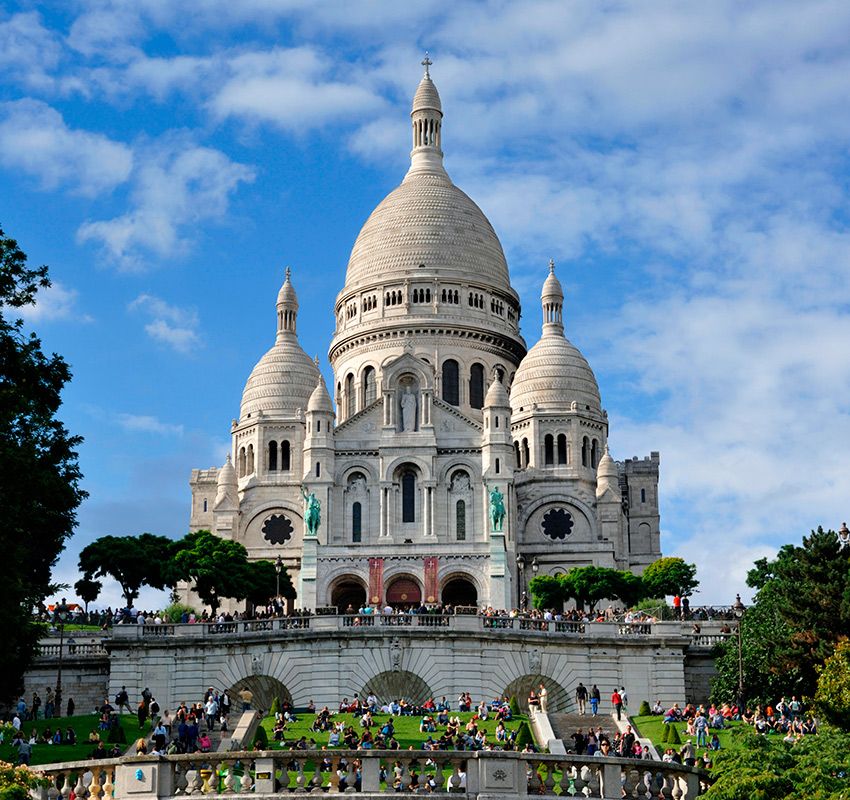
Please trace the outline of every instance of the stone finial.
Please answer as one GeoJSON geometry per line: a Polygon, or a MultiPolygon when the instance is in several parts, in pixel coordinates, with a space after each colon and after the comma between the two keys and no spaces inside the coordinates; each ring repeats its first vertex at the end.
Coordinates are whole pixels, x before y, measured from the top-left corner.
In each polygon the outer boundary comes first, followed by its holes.
{"type": "Polygon", "coordinates": [[[291,268],[290,266],[286,266],[285,271],[285,279],[290,281],[291,277],[291,268]]]}
{"type": "Polygon", "coordinates": [[[554,274],[555,268],[555,264],[554,259],[550,258],[549,261],[549,270],[550,274],[554,274]]]}
{"type": "Polygon", "coordinates": [[[425,77],[430,79],[430,75],[429,68],[433,63],[429,56],[427,49],[425,52],[425,56],[421,63],[425,67],[424,76],[425,77]]]}

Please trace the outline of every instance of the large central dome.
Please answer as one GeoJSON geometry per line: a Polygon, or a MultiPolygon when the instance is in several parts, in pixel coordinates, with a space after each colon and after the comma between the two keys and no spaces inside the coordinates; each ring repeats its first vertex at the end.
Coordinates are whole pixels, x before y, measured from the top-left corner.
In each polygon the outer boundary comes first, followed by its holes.
{"type": "Polygon", "coordinates": [[[427,73],[421,81],[413,102],[414,147],[411,156],[411,167],[402,183],[383,200],[366,221],[353,247],[347,268],[345,293],[387,280],[388,274],[397,279],[421,280],[432,276],[481,284],[512,294],[505,256],[495,231],[479,207],[460,189],[453,184],[442,164],[441,135],[442,110],[439,95],[430,77],[427,73]]]}

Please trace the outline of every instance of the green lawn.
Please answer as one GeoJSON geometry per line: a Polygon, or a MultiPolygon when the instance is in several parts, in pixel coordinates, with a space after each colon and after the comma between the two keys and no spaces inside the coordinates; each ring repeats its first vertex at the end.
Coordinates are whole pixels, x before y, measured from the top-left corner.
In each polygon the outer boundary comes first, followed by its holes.
{"type": "MultiPolygon", "coordinates": [[[[649,738],[653,743],[661,756],[666,748],[672,746],[677,748],[682,746],[665,744],[662,740],[665,727],[662,716],[658,715],[650,716],[636,716],[630,717],[638,729],[640,736],[649,738]]],[[[708,736],[709,742],[713,733],[717,732],[721,745],[721,749],[738,749],[739,745],[732,733],[736,728],[746,727],[741,721],[726,722],[727,727],[722,730],[709,729],[708,736]]],[[[683,743],[689,738],[686,734],[686,722],[672,723],[677,729],[683,743]]],[[[696,737],[692,736],[692,741],[696,747],[696,737]]],[[[701,755],[703,747],[697,752],[701,755]]]]}
{"type": "MultiPolygon", "coordinates": [[[[396,739],[403,750],[412,747],[419,750],[429,735],[437,740],[445,730],[438,725],[435,733],[419,733],[420,716],[401,716],[393,718],[396,739]]],[[[285,733],[286,741],[291,742],[306,736],[308,741],[313,738],[319,748],[327,746],[330,732],[311,732],[310,727],[315,719],[314,715],[302,712],[298,714],[298,721],[287,726],[285,733]]],[[[345,721],[346,727],[351,724],[359,734],[363,732],[359,725],[359,717],[353,714],[334,714],[333,721],[345,721]]],[[[273,716],[268,716],[261,722],[269,737],[269,748],[274,749],[280,748],[281,744],[274,741],[272,734],[274,726],[273,716]]],[[[495,729],[498,721],[492,717],[479,726],[484,728],[488,736],[488,741],[495,741],[495,729]]],[[[378,732],[389,716],[381,713],[373,715],[376,725],[371,729],[374,737],[378,732]]],[[[522,722],[528,722],[525,714],[506,722],[506,728],[510,731],[517,729],[522,722]]],[[[451,712],[450,717],[459,716],[462,722],[461,729],[471,719],[473,713],[463,713],[451,712]]]]}
{"type": "MultiPolygon", "coordinates": [[[[98,729],[99,717],[93,714],[24,722],[22,729],[29,735],[34,727],[40,736],[47,727],[53,732],[60,725],[64,733],[68,727],[73,728],[79,742],[75,745],[53,745],[40,743],[32,746],[31,765],[47,764],[87,759],[96,745],[87,741],[90,732],[98,729]]],[[[136,715],[124,714],[119,717],[127,744],[121,746],[123,751],[140,736],[136,715]]],[[[9,744],[11,737],[7,735],[4,742],[0,747],[0,760],[17,764],[19,752],[9,744]]],[[[151,729],[149,721],[145,726],[144,733],[149,737],[151,729]]],[[[98,731],[106,743],[108,731],[98,731]]]]}

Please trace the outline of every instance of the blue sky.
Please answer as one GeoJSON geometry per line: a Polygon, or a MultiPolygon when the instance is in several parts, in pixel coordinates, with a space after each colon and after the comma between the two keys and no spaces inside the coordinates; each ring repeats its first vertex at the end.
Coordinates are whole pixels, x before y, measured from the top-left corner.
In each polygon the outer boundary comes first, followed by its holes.
{"type": "MultiPolygon", "coordinates": [[[[48,347],[62,353],[74,368],[61,416],[85,441],[80,454],[89,498],[79,512],[80,525],[57,569],[58,579],[74,583],[77,552],[96,536],[149,531],[178,537],[187,530],[190,469],[222,464],[245,379],[274,336],[274,299],[288,264],[302,304],[298,327],[303,347],[326,363],[335,300],[356,233],[372,209],[401,179],[409,157],[408,111],[426,48],[443,102],[446,169],[486,212],[501,238],[523,306],[523,332],[530,345],[540,332],[539,288],[551,256],[566,290],[566,333],[591,360],[609,413],[611,453],[618,459],[661,450],[662,549],[697,562],[703,587],[696,602],[730,603],[752,561],[820,524],[836,528],[850,513],[850,236],[848,232],[850,102],[850,5],[840,0],[800,2],[393,2],[74,0],[54,3],[4,3],[0,15],[0,220],[36,264],[48,263],[55,285],[27,316],[48,347]]],[[[117,587],[106,586],[102,601],[116,603],[117,587]]]]}

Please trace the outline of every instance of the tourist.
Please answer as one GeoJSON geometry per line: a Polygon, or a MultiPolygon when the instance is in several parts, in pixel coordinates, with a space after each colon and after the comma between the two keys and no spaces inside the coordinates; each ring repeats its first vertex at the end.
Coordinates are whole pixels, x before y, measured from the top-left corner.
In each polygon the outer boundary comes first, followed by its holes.
{"type": "Polygon", "coordinates": [[[620,721],[622,717],[622,712],[623,704],[621,696],[618,690],[615,688],[611,696],[611,701],[613,705],[617,715],[617,720],[620,721]]]}
{"type": "Polygon", "coordinates": [[[548,707],[548,692],[544,684],[540,682],[538,695],[540,702],[540,709],[543,714],[547,713],[548,707]]]}
{"type": "Polygon", "coordinates": [[[590,693],[590,699],[592,716],[596,717],[598,714],[598,710],[601,699],[601,694],[596,684],[593,684],[590,693]]]}
{"type": "Polygon", "coordinates": [[[595,751],[594,756],[599,757],[607,757],[611,755],[610,750],[610,743],[606,740],[601,742],[598,750],[595,751]]]}
{"type": "MultiPolygon", "coordinates": [[[[581,715],[585,715],[586,711],[586,704],[588,697],[588,691],[581,681],[575,689],[575,696],[578,708],[578,713],[581,715]]],[[[594,709],[594,716],[596,713],[594,709]]]]}

